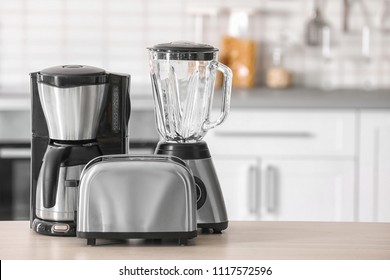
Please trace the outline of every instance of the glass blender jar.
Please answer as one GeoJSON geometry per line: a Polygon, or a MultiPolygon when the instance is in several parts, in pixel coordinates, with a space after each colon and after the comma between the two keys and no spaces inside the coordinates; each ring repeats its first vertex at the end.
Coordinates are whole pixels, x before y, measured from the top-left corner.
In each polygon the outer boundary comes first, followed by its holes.
{"type": "Polygon", "coordinates": [[[216,60],[218,50],[210,45],[189,43],[190,42],[173,42],[175,43],[162,44],[149,48],[150,54],[150,71],[156,107],[157,126],[159,134],[168,142],[189,143],[193,143],[201,140],[209,129],[213,128],[222,123],[228,114],[230,103],[231,87],[232,75],[230,69],[216,60]],[[224,74],[223,93],[223,103],[221,114],[217,120],[212,122],[209,119],[210,111],[212,104],[215,80],[217,70],[224,74]]]}
{"type": "Polygon", "coordinates": [[[229,113],[232,81],[232,72],[228,67],[217,61],[218,50],[210,45],[187,42],[170,42],[172,43],[159,44],[149,48],[150,72],[155,105],[155,113],[158,132],[162,138],[156,149],[156,154],[166,154],[176,156],[186,161],[193,173],[197,187],[197,223],[199,228],[210,229],[218,233],[227,228],[228,222],[224,201],[219,183],[206,142],[202,141],[207,131],[221,124],[229,113]],[[221,71],[224,77],[222,88],[222,103],[221,112],[217,120],[211,122],[210,115],[213,99],[216,71],[221,71]]]}

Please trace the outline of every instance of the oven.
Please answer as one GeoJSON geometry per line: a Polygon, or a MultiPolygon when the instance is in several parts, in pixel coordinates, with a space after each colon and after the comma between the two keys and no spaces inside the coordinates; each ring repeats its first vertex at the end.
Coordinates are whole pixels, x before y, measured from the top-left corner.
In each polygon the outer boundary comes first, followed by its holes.
{"type": "MultiPolygon", "coordinates": [[[[30,110],[2,110],[0,105],[0,220],[29,220],[30,210],[30,166],[31,154],[30,143],[31,139],[30,114],[30,110]]],[[[129,131],[130,133],[130,154],[152,154],[159,139],[155,126],[153,110],[149,109],[143,110],[132,110],[131,114],[129,131]]]]}
{"type": "Polygon", "coordinates": [[[29,220],[30,202],[30,160],[31,154],[30,143],[0,143],[0,220],[29,220]]]}

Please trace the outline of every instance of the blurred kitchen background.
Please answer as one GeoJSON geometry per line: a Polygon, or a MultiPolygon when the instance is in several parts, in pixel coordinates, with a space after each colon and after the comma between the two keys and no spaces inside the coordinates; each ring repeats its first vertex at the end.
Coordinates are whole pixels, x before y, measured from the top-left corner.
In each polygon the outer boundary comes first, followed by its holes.
{"type": "Polygon", "coordinates": [[[266,85],[266,71],[281,58],[283,67],[292,72],[294,86],[326,88],[386,88],[390,86],[390,51],[389,46],[390,18],[390,3],[385,0],[250,0],[243,1],[231,0],[198,1],[170,0],[162,2],[152,0],[111,0],[60,0],[54,1],[2,0],[0,11],[0,40],[1,52],[0,85],[3,90],[14,89],[23,94],[28,88],[25,74],[47,66],[72,62],[99,65],[103,68],[132,73],[133,84],[143,84],[149,82],[145,47],[161,42],[180,40],[202,41],[222,48],[223,37],[231,35],[243,40],[252,40],[256,47],[256,65],[255,85],[266,85]],[[308,40],[307,29],[311,30],[308,40]],[[325,29],[324,34],[319,33],[325,29]]]}
{"type": "MultiPolygon", "coordinates": [[[[0,8],[0,219],[28,219],[30,123],[29,73],[51,66],[63,64],[85,64],[100,67],[113,72],[123,72],[132,74],[131,98],[133,106],[130,125],[131,153],[151,153],[158,138],[155,127],[146,47],[159,43],[179,40],[196,41],[212,44],[220,49],[219,59],[233,69],[234,75],[231,112],[227,121],[205,137],[211,149],[223,190],[230,219],[237,220],[372,221],[390,222],[390,111],[390,0],[183,0],[53,0],[2,0],[0,8]]],[[[215,112],[219,109],[220,95],[217,88],[215,99],[215,112]]]]}

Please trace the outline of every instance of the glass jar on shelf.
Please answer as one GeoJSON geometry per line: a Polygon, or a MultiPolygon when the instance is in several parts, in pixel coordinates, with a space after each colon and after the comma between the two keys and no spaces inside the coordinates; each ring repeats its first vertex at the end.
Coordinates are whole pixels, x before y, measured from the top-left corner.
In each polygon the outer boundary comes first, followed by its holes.
{"type": "Polygon", "coordinates": [[[250,88],[254,86],[256,82],[257,47],[258,47],[254,39],[253,33],[253,23],[254,17],[257,11],[253,9],[234,8],[232,9],[225,9],[224,12],[228,19],[228,29],[226,33],[222,35],[220,47],[221,52],[220,57],[220,61],[229,67],[233,73],[233,81],[232,83],[233,87],[250,88]]]}
{"type": "Polygon", "coordinates": [[[272,65],[267,69],[266,78],[266,83],[267,87],[280,89],[287,88],[291,87],[293,83],[293,76],[292,72],[285,66],[284,59],[285,52],[286,46],[286,37],[281,33],[280,37],[275,45],[272,50],[272,65]]]}

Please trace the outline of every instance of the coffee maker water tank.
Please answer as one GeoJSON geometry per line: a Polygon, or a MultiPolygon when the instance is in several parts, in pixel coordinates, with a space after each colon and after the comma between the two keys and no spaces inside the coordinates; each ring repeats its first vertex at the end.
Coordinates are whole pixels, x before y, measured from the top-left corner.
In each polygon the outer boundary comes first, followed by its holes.
{"type": "Polygon", "coordinates": [[[99,68],[89,66],[77,65],[66,65],[62,66],[53,67],[42,70],[38,76],[38,85],[39,95],[45,117],[47,121],[50,138],[58,140],[84,140],[95,139],[100,118],[102,114],[102,109],[106,99],[107,93],[107,76],[104,70],[99,68]]]}

